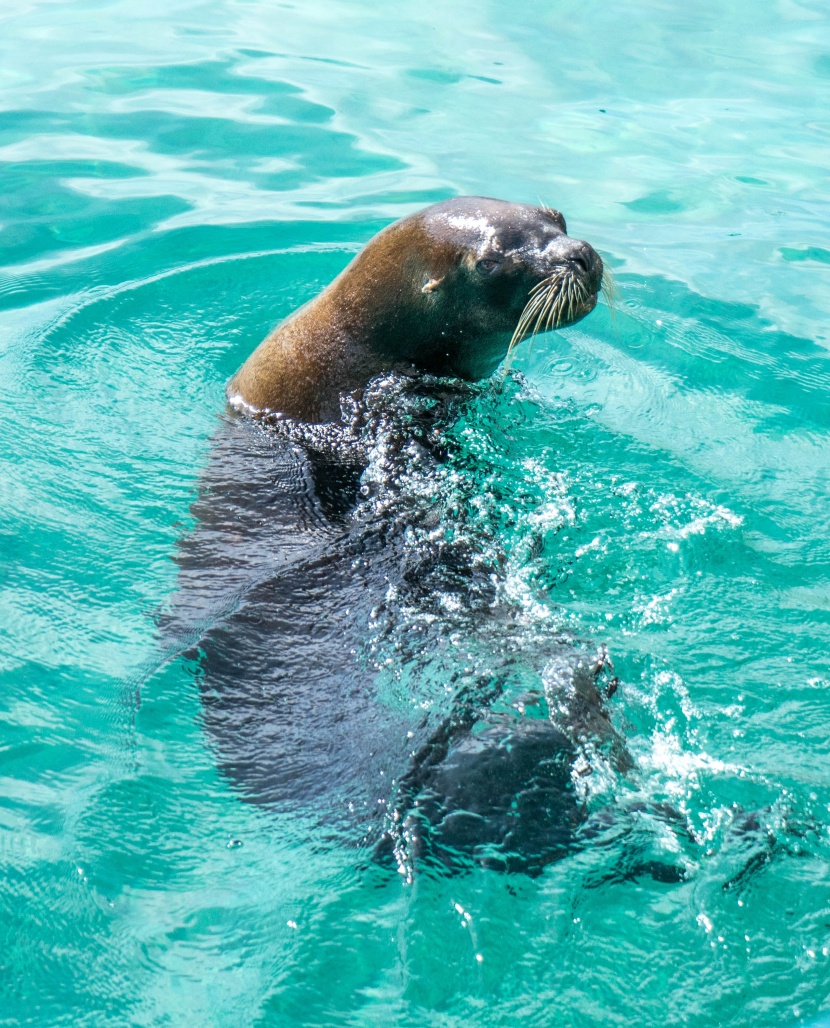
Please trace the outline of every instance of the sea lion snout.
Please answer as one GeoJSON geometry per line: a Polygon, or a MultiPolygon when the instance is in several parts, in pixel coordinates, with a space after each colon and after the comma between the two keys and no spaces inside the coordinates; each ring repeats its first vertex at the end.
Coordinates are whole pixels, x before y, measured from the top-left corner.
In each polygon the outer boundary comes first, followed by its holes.
{"type": "Polygon", "coordinates": [[[602,259],[593,247],[586,241],[563,235],[552,240],[542,253],[543,262],[540,271],[544,270],[545,278],[560,269],[565,268],[578,277],[590,293],[597,294],[601,288],[604,269],[602,259]]]}

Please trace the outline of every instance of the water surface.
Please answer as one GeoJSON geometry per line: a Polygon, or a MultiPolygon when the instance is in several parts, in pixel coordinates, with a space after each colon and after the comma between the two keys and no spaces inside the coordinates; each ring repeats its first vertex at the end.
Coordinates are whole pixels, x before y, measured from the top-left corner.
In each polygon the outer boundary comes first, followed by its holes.
{"type": "Polygon", "coordinates": [[[819,2],[665,5],[455,3],[448,8],[316,0],[311,4],[34,1],[0,13],[0,324],[5,401],[0,412],[3,574],[0,596],[0,1016],[7,1024],[515,1025],[806,1024],[830,1009],[830,758],[827,747],[830,544],[828,537],[830,198],[826,172],[830,124],[830,28],[819,2]],[[464,192],[553,205],[565,212],[571,233],[594,243],[617,274],[619,306],[520,350],[517,383],[472,405],[464,439],[486,503],[481,516],[509,557],[504,586],[538,632],[571,632],[607,647],[623,683],[610,708],[640,767],[636,779],[607,783],[612,801],[636,793],[680,808],[699,837],[682,884],[639,878],[589,887],[601,854],[574,855],[534,879],[488,872],[378,884],[348,847],[326,845],[307,824],[246,803],[221,771],[202,723],[197,674],[186,658],[159,664],[156,619],[176,587],[175,543],[192,525],[190,509],[223,405],[224,382],[274,322],[317,292],[381,226],[425,204],[464,192]],[[726,890],[743,861],[730,829],[737,807],[758,812],[777,840],[768,862],[726,890]]]}

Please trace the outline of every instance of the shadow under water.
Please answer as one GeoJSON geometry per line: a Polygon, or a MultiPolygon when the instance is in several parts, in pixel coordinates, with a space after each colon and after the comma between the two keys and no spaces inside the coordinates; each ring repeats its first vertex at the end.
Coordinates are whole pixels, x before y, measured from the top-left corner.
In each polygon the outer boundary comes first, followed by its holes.
{"type": "MultiPolygon", "coordinates": [[[[513,587],[504,520],[510,521],[511,498],[500,494],[498,475],[464,445],[463,413],[483,389],[423,376],[390,375],[372,383],[361,399],[344,404],[343,425],[307,426],[274,416],[256,420],[229,412],[222,419],[192,512],[197,524],[178,547],[179,587],[161,627],[167,653],[185,652],[194,659],[202,699],[203,719],[222,771],[245,799],[283,814],[313,811],[322,837],[359,845],[376,861],[409,877],[420,868],[455,871],[474,865],[534,875],[573,850],[630,832],[633,818],[653,824],[655,837],[667,829],[689,843],[689,829],[680,814],[660,806],[611,804],[601,798],[634,764],[604,705],[617,686],[604,653],[531,616],[513,587]]],[[[626,857],[624,876],[646,873],[664,882],[684,877],[684,862],[653,858],[648,840],[636,832],[637,852],[626,857]]]]}

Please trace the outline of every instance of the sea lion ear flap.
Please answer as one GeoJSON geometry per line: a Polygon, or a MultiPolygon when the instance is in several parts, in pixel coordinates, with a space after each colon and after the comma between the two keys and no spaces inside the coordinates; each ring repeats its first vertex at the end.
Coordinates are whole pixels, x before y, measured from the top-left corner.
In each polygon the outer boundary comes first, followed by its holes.
{"type": "Polygon", "coordinates": [[[428,280],[422,288],[422,292],[426,294],[430,293],[436,289],[440,285],[443,280],[443,276],[436,278],[429,278],[428,280]]]}

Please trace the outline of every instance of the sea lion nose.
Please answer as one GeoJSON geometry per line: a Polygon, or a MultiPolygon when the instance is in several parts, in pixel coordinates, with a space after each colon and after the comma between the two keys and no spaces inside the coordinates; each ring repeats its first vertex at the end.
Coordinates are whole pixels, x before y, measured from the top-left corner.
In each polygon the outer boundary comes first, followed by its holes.
{"type": "Polygon", "coordinates": [[[585,241],[562,235],[551,242],[545,250],[545,256],[550,263],[559,267],[566,265],[572,268],[585,282],[593,292],[597,292],[601,285],[603,270],[602,260],[597,252],[585,241]]]}
{"type": "Polygon", "coordinates": [[[579,274],[583,276],[594,292],[600,288],[603,274],[603,265],[599,254],[584,240],[569,239],[571,245],[570,250],[565,259],[579,274]]]}

